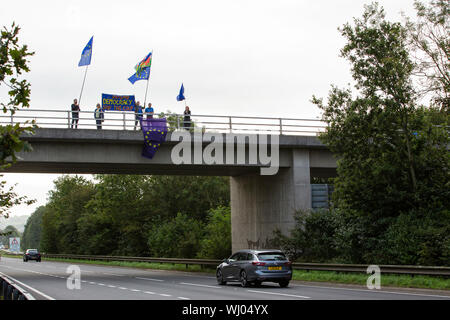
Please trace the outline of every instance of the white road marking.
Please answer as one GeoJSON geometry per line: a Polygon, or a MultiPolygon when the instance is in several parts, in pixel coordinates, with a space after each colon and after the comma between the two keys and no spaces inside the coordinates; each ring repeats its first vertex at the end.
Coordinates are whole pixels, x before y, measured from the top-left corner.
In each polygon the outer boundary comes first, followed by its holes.
{"type": "Polygon", "coordinates": [[[6,276],[21,286],[33,291],[40,295],[49,300],[56,300],[56,299],[28,285],[8,275],[6,276]]]}
{"type": "Polygon", "coordinates": [[[158,294],[161,296],[167,297],[171,297],[171,295],[169,294],[158,294]]]}
{"type": "Polygon", "coordinates": [[[108,275],[120,277],[124,277],[124,275],[120,275],[111,273],[108,273],[102,272],[103,274],[108,275]]]}
{"type": "Polygon", "coordinates": [[[298,295],[286,294],[273,292],[269,292],[256,290],[247,290],[248,292],[259,293],[272,295],[276,295],[292,297],[300,298],[305,299],[310,299],[311,297],[304,296],[298,295]]]}
{"type": "Polygon", "coordinates": [[[183,297],[177,297],[178,299],[185,300],[191,300],[189,298],[183,297]]]}
{"type": "Polygon", "coordinates": [[[205,285],[201,284],[189,283],[182,282],[179,284],[183,285],[187,285],[194,286],[203,287],[212,288],[221,289],[221,287],[217,286],[205,285]]]}
{"type": "Polygon", "coordinates": [[[343,290],[354,291],[370,293],[386,293],[391,294],[406,295],[421,296],[432,297],[445,298],[450,299],[450,296],[434,295],[429,294],[411,293],[394,292],[381,290],[358,289],[348,288],[335,287],[321,286],[301,285],[290,285],[293,287],[302,287],[319,288],[330,289],[343,290]]]}
{"type": "Polygon", "coordinates": [[[149,294],[156,294],[153,292],[147,291],[143,291],[144,293],[149,294]]]}
{"type": "Polygon", "coordinates": [[[118,289],[127,290],[129,289],[125,287],[118,287],[118,289]]]}
{"type": "Polygon", "coordinates": [[[139,277],[135,277],[136,279],[145,280],[152,281],[163,282],[164,280],[159,279],[147,278],[139,277]]]}
{"type": "Polygon", "coordinates": [[[135,292],[139,292],[142,290],[134,289],[130,289],[131,291],[135,292]]]}

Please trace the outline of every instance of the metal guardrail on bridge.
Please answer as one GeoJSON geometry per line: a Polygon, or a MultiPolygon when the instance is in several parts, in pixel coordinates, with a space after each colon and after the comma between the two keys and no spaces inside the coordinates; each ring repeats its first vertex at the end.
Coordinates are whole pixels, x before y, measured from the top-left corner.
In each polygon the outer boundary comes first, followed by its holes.
{"type": "MultiPolygon", "coordinates": [[[[190,128],[195,131],[208,132],[234,133],[287,134],[316,135],[325,130],[326,124],[323,120],[315,119],[279,118],[261,117],[237,116],[209,115],[191,114],[191,121],[194,125],[190,128]]],[[[72,124],[72,112],[65,110],[31,109],[19,109],[13,114],[0,114],[0,125],[13,125],[18,123],[23,125],[34,120],[37,125],[42,128],[71,128],[72,124]]],[[[109,111],[104,113],[105,120],[102,124],[102,129],[125,130],[132,130],[139,129],[139,125],[136,121],[134,112],[109,111]]],[[[97,127],[94,117],[94,110],[90,111],[79,111],[78,129],[96,129],[97,127]]],[[[179,130],[183,130],[183,114],[171,114],[166,115],[169,131],[179,130]]],[[[159,116],[155,114],[155,119],[159,116]]]]}
{"type": "MultiPolygon", "coordinates": [[[[216,266],[218,265],[223,261],[214,259],[191,259],[169,258],[139,257],[113,256],[89,255],[54,254],[42,254],[43,258],[74,259],[100,261],[117,261],[140,262],[165,263],[178,264],[192,265],[209,266],[216,266]]],[[[450,277],[450,267],[432,266],[413,266],[391,265],[379,265],[382,274],[402,274],[414,276],[415,275],[422,275],[440,277],[450,277]]],[[[299,270],[316,271],[353,272],[358,273],[366,273],[368,265],[356,264],[336,264],[314,263],[303,263],[296,262],[292,263],[293,269],[299,270]]]]}

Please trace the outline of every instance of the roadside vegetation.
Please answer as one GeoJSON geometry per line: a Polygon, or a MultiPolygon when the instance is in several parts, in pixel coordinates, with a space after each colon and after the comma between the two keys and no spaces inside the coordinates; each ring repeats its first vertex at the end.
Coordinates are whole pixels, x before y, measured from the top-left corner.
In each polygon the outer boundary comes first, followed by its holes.
{"type": "Polygon", "coordinates": [[[332,86],[327,99],[313,97],[312,101],[323,111],[323,119],[328,125],[327,130],[318,137],[337,157],[337,177],[330,180],[334,187],[330,209],[312,212],[298,212],[296,218],[296,226],[289,237],[276,232],[274,243],[288,251],[291,256],[302,261],[369,264],[429,265],[450,266],[450,162],[449,151],[450,111],[450,47],[448,27],[450,16],[450,3],[446,1],[431,1],[426,5],[416,0],[417,20],[408,19],[405,23],[386,21],[384,10],[375,3],[366,6],[363,15],[338,29],[347,42],[339,53],[350,63],[354,85],[347,88],[332,86]]]}

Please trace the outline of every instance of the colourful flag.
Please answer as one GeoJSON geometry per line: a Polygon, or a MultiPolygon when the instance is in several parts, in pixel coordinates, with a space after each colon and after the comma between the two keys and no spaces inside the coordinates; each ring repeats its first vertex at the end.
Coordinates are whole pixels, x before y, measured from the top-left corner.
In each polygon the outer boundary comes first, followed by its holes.
{"type": "Polygon", "coordinates": [[[152,57],[152,52],[150,52],[146,57],[135,66],[136,74],[139,77],[144,68],[149,67],[150,69],[151,65],[152,57]]]}
{"type": "Polygon", "coordinates": [[[93,35],[85,47],[82,52],[81,58],[79,62],[78,66],[81,66],[90,65],[91,61],[92,53],[93,35]]]}

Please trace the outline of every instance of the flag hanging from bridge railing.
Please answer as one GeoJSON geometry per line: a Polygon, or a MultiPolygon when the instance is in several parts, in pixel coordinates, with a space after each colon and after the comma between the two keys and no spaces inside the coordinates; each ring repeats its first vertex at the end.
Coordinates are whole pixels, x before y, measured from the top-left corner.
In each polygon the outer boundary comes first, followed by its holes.
{"type": "Polygon", "coordinates": [[[166,137],[168,131],[166,118],[162,118],[158,119],[141,119],[141,126],[144,137],[144,146],[142,152],[142,156],[152,159],[155,154],[158,150],[161,144],[165,141],[166,137]]]}

